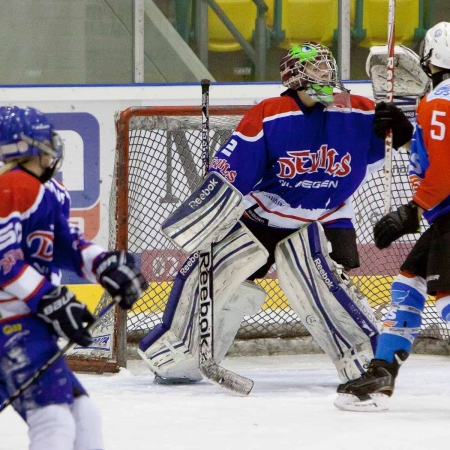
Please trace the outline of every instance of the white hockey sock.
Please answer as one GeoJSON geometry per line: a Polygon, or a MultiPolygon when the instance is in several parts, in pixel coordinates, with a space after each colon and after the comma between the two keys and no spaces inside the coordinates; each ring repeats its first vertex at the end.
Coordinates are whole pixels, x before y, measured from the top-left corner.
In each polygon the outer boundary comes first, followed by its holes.
{"type": "Polygon", "coordinates": [[[30,450],[71,450],[74,448],[75,436],[75,422],[68,404],[57,404],[50,405],[27,412],[27,422],[29,426],[30,450]]]}
{"type": "Polygon", "coordinates": [[[450,296],[445,296],[436,301],[436,308],[440,317],[446,322],[450,322],[450,296]]]}
{"type": "Polygon", "coordinates": [[[93,401],[86,395],[75,398],[74,403],[70,406],[76,426],[76,436],[74,450],[103,450],[102,424],[100,411],[93,401]]]}

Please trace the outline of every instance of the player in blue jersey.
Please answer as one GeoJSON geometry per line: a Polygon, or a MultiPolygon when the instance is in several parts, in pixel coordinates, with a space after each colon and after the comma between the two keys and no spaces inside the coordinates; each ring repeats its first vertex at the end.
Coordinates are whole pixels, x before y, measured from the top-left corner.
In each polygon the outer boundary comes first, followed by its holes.
{"type": "MultiPolygon", "coordinates": [[[[381,168],[384,160],[384,141],[374,132],[375,104],[370,99],[350,94],[339,79],[336,61],[328,47],[312,42],[308,42],[291,48],[280,63],[281,81],[287,89],[279,97],[266,99],[249,110],[225,145],[218,151],[211,164],[210,172],[217,173],[242,195],[245,210],[236,227],[223,239],[214,238],[214,260],[218,261],[214,276],[215,338],[215,359],[220,362],[231,344],[243,317],[258,312],[266,296],[253,281],[264,277],[272,264],[276,261],[278,278],[292,308],[335,364],[341,380],[354,379],[364,372],[378,336],[377,322],[367,301],[353,286],[344,271],[358,267],[359,263],[351,197],[365,180],[368,174],[381,168]],[[244,257],[243,247],[254,249],[244,257]],[[241,242],[236,239],[242,235],[247,237],[241,242]],[[327,240],[333,250],[329,254],[327,240]],[[243,263],[234,268],[237,260],[243,263]]],[[[192,255],[177,275],[162,324],[155,327],[140,343],[140,353],[160,382],[193,381],[201,378],[198,370],[195,342],[195,324],[192,320],[196,296],[195,287],[196,260],[192,255]]],[[[413,127],[400,111],[401,119],[394,129],[394,147],[398,148],[410,139],[413,127]]],[[[205,202],[205,192],[212,198],[220,198],[209,192],[214,188],[211,183],[200,188],[198,202],[205,202]]],[[[192,212],[192,227],[201,219],[192,212]]],[[[189,223],[184,223],[176,230],[189,230],[189,223]]],[[[219,222],[215,226],[220,229],[223,225],[219,222]]]]}
{"type": "MultiPolygon", "coordinates": [[[[410,180],[415,194],[409,203],[386,215],[374,227],[375,245],[382,250],[405,234],[419,232],[422,214],[431,226],[420,237],[400,268],[400,273],[394,280],[391,287],[391,305],[384,321],[378,347],[367,373],[357,380],[339,386],[335,404],[339,409],[355,411],[378,411],[388,409],[389,398],[393,393],[396,378],[401,365],[408,357],[415,339],[420,331],[427,295],[436,296],[436,308],[439,315],[445,322],[450,322],[450,226],[450,184],[448,174],[450,169],[450,23],[442,21],[427,31],[422,48],[421,62],[423,70],[431,77],[433,90],[420,101],[417,110],[417,127],[411,144],[410,167],[410,180]]],[[[391,119],[386,121],[385,129],[391,125],[391,119]]]]}
{"type": "MultiPolygon", "coordinates": [[[[45,115],[33,108],[1,107],[0,112],[0,155],[4,165],[0,169],[0,314],[0,395],[9,398],[59,350],[57,342],[59,336],[85,347],[92,343],[92,337],[84,327],[93,323],[94,318],[84,305],[67,288],[60,285],[60,271],[64,269],[72,271],[92,282],[100,283],[117,302],[122,309],[130,309],[148,285],[131,255],[121,252],[109,252],[85,239],[77,228],[68,223],[69,206],[69,193],[53,177],[61,165],[63,148],[61,140],[45,115]]],[[[100,414],[84,388],[69,368],[64,358],[60,358],[13,402],[13,407],[29,425],[30,448],[34,450],[74,450],[103,449],[100,414]]]]}

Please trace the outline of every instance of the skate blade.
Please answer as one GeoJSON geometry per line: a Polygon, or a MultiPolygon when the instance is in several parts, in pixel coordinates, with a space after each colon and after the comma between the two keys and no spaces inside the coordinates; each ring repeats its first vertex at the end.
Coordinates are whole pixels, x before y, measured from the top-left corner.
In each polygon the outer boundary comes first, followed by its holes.
{"type": "Polygon", "coordinates": [[[370,394],[370,399],[365,400],[361,400],[356,396],[349,394],[339,394],[334,402],[334,406],[341,410],[345,411],[368,412],[380,412],[388,410],[389,406],[389,396],[383,394],[377,393],[379,394],[370,394]]]}
{"type": "Polygon", "coordinates": [[[194,384],[199,382],[201,380],[194,380],[187,378],[184,377],[166,378],[159,375],[155,375],[154,381],[154,384],[163,385],[179,385],[194,384]]]}

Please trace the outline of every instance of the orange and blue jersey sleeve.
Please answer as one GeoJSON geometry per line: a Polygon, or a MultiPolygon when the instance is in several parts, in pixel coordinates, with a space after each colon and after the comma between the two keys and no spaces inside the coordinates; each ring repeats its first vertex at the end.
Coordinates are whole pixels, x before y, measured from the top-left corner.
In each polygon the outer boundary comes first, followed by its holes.
{"type": "Polygon", "coordinates": [[[51,282],[31,265],[25,261],[24,252],[21,245],[23,232],[22,225],[23,218],[29,217],[38,207],[45,190],[41,184],[30,177],[24,179],[19,189],[5,182],[0,184],[0,195],[2,199],[0,203],[0,287],[10,298],[24,301],[32,312],[36,311],[38,302],[44,294],[54,287],[51,282]]]}
{"type": "Polygon", "coordinates": [[[85,239],[80,229],[69,222],[70,210],[70,197],[69,193],[63,184],[52,178],[47,184],[47,189],[53,193],[57,201],[57,212],[55,220],[54,248],[53,257],[54,266],[59,269],[68,270],[95,283],[97,281],[93,269],[94,259],[105,251],[103,248],[85,239]]]}
{"type": "Polygon", "coordinates": [[[97,282],[94,272],[94,261],[97,257],[105,252],[104,248],[85,239],[78,227],[74,226],[67,221],[63,213],[61,213],[58,219],[55,228],[54,255],[54,264],[60,269],[68,270],[95,283],[97,282]]]}
{"type": "Polygon", "coordinates": [[[423,99],[419,105],[418,110],[418,128],[415,134],[417,148],[423,147],[422,154],[418,156],[422,158],[421,164],[424,174],[420,181],[413,184],[416,189],[413,199],[416,203],[424,209],[429,210],[437,206],[450,195],[450,101],[444,98],[435,97],[431,100],[423,99]]]}

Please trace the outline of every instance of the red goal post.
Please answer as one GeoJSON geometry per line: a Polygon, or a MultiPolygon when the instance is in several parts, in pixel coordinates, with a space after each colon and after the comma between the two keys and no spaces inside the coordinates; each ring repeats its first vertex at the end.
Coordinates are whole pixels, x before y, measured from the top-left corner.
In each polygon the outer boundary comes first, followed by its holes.
{"type": "MultiPolygon", "coordinates": [[[[109,249],[128,250],[135,255],[149,283],[149,288],[129,313],[116,310],[97,333],[103,341],[93,350],[78,350],[72,357],[72,367],[98,371],[113,371],[126,366],[128,344],[135,344],[151,329],[162,320],[173,279],[187,256],[173,245],[160,231],[160,224],[201,183],[201,106],[171,106],[167,107],[133,107],[116,113],[115,120],[117,141],[109,210],[109,249]]],[[[371,176],[354,196],[357,238],[361,259],[361,267],[351,272],[350,276],[365,294],[378,314],[383,315],[389,302],[389,290],[392,279],[397,273],[401,263],[412,246],[417,236],[404,237],[384,251],[377,250],[373,244],[372,231],[373,225],[383,212],[384,174],[381,170],[371,176]]],[[[288,347],[287,340],[309,338],[309,334],[290,307],[278,284],[275,267],[259,282],[267,293],[266,303],[256,315],[244,319],[236,339],[251,347],[255,342],[253,353],[263,346],[288,347]]],[[[210,150],[213,155],[228,139],[234,129],[250,106],[210,106],[210,150]]],[[[399,151],[393,159],[392,208],[406,203],[411,195],[408,178],[408,154],[399,151]]],[[[421,336],[446,339],[450,336],[447,327],[438,317],[431,303],[425,309],[421,336]]],[[[99,309],[109,300],[105,297],[100,302],[99,309]]]]}

